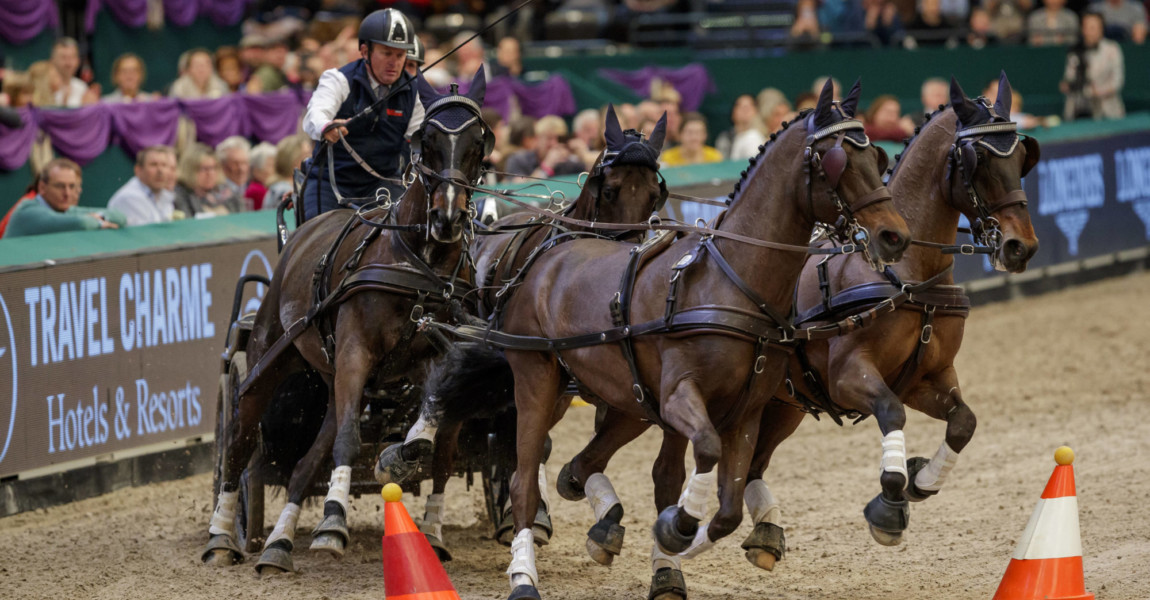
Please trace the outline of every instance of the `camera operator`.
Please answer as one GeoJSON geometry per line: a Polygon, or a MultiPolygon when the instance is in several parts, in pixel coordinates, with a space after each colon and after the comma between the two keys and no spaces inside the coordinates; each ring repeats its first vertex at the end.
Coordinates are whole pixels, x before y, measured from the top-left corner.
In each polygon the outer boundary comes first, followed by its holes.
{"type": "Polygon", "coordinates": [[[1100,14],[1089,12],[1082,16],[1080,42],[1069,50],[1063,79],[1060,83],[1060,89],[1065,96],[1064,119],[1071,120],[1082,118],[1103,119],[1116,119],[1126,116],[1121,93],[1124,83],[1124,60],[1122,50],[1117,43],[1103,38],[1103,20],[1100,14]]]}

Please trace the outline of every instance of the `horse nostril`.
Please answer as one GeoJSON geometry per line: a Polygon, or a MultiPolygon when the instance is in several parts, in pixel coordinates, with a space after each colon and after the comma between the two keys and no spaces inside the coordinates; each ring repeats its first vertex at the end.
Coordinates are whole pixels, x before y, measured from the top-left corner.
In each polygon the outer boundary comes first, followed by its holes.
{"type": "Polygon", "coordinates": [[[906,244],[906,240],[900,235],[897,232],[889,230],[885,230],[880,233],[880,237],[885,245],[892,249],[903,249],[906,244]]]}
{"type": "Polygon", "coordinates": [[[1005,258],[1017,260],[1025,257],[1027,252],[1027,247],[1019,240],[1015,239],[1011,239],[1006,241],[1003,247],[1003,253],[1005,258]]]}

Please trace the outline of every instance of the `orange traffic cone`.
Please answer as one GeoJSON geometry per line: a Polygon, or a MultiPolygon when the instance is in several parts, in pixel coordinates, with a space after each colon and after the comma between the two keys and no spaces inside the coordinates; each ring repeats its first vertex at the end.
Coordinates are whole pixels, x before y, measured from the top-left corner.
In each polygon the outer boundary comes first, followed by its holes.
{"type": "Polygon", "coordinates": [[[993,600],[1093,600],[1095,595],[1085,592],[1081,543],[1073,468],[1074,452],[1064,445],[1055,451],[1056,467],[1025,529],[993,600]]]}
{"type": "Polygon", "coordinates": [[[425,536],[416,526],[401,501],[402,493],[400,486],[390,482],[381,490],[385,503],[385,534],[382,539],[382,558],[385,589],[386,600],[461,600],[425,536]]]}

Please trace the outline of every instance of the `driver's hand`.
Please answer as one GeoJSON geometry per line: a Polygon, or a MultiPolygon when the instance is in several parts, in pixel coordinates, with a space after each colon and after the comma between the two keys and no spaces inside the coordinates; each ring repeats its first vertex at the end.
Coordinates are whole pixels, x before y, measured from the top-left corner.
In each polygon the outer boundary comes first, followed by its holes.
{"type": "Polygon", "coordinates": [[[347,120],[340,119],[342,120],[332,120],[326,127],[323,136],[328,142],[333,143],[337,142],[340,136],[346,136],[348,133],[348,129],[344,126],[347,122],[347,120]]]}

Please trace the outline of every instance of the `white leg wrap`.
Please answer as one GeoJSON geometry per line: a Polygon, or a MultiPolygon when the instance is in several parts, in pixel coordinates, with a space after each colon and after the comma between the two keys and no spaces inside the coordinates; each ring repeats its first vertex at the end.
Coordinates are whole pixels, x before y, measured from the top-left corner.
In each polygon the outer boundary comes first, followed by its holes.
{"type": "Polygon", "coordinates": [[[659,550],[657,544],[652,544],[651,560],[652,568],[652,572],[654,573],[663,568],[671,568],[677,570],[681,570],[681,557],[669,555],[665,554],[659,550]]]}
{"type": "Polygon", "coordinates": [[[924,491],[938,491],[945,482],[949,473],[955,465],[959,455],[949,447],[945,440],[925,468],[919,471],[915,479],[915,486],[924,491]]]}
{"type": "Polygon", "coordinates": [[[333,470],[328,494],[324,501],[334,501],[340,504],[343,508],[346,516],[348,509],[351,479],[351,472],[352,470],[350,466],[339,466],[333,470]]]}
{"type": "Polygon", "coordinates": [[[540,499],[544,509],[546,512],[550,512],[550,506],[548,493],[546,467],[544,463],[540,463],[538,473],[538,484],[540,499]]]}
{"type": "Polygon", "coordinates": [[[891,472],[900,473],[906,478],[908,474],[906,463],[905,437],[903,430],[895,430],[884,436],[882,442],[883,452],[881,464],[880,473],[891,472]]]}
{"type": "Polygon", "coordinates": [[[414,425],[410,428],[404,443],[409,443],[418,439],[422,439],[434,442],[434,440],[437,430],[437,426],[433,425],[424,419],[422,413],[414,425]]]}
{"type": "Polygon", "coordinates": [[[691,559],[705,552],[714,546],[714,542],[709,539],[707,532],[709,523],[705,523],[700,525],[694,540],[688,548],[680,555],[685,559],[691,559]]]}
{"type": "Polygon", "coordinates": [[[584,486],[588,501],[593,509],[597,521],[602,519],[605,514],[615,505],[621,503],[609,479],[603,473],[596,473],[589,476],[584,486]]]}
{"type": "Polygon", "coordinates": [[[510,584],[513,589],[518,585],[529,585],[537,587],[539,579],[535,564],[536,562],[534,540],[534,536],[531,528],[525,528],[517,533],[511,545],[512,559],[507,571],[510,578],[510,584]]]}
{"type": "Polygon", "coordinates": [[[281,539],[285,539],[289,542],[294,542],[294,535],[297,525],[300,509],[299,505],[292,503],[288,503],[284,508],[274,529],[266,541],[264,547],[266,548],[276,541],[281,539]]]}
{"type": "Polygon", "coordinates": [[[227,492],[221,491],[219,495],[217,505],[210,522],[209,533],[212,535],[218,535],[223,534],[235,539],[237,534],[235,528],[235,511],[238,500],[238,492],[227,492]]]}
{"type": "Polygon", "coordinates": [[[427,499],[425,513],[419,528],[421,532],[432,535],[442,540],[442,517],[445,506],[445,498],[443,494],[430,494],[427,499]]]}
{"type": "Polygon", "coordinates": [[[693,471],[686,488],[680,497],[678,505],[688,514],[697,519],[702,520],[708,516],[708,505],[710,497],[716,495],[717,475],[717,469],[712,469],[709,473],[698,474],[693,471]]]}
{"type": "Polygon", "coordinates": [[[765,523],[773,523],[777,525],[781,523],[781,508],[773,496],[764,480],[759,479],[751,482],[746,486],[744,493],[745,503],[752,517],[752,524],[765,523]]]}

